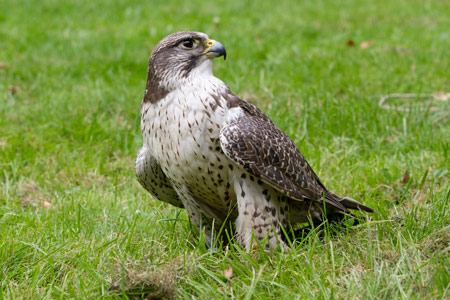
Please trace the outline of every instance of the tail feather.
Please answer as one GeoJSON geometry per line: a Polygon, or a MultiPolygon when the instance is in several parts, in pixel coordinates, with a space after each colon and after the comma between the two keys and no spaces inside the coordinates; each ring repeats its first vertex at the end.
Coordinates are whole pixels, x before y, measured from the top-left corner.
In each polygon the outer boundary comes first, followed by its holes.
{"type": "Polygon", "coordinates": [[[374,211],[373,209],[360,203],[357,201],[349,197],[344,197],[339,200],[339,201],[343,206],[349,209],[353,209],[370,213],[373,213],[374,211]]]}
{"type": "Polygon", "coordinates": [[[345,213],[349,213],[348,209],[352,209],[370,213],[373,213],[374,211],[373,209],[349,197],[341,197],[329,191],[327,191],[326,199],[327,198],[332,199],[335,203],[339,204],[334,206],[336,207],[339,206],[345,208],[339,210],[345,213]]]}

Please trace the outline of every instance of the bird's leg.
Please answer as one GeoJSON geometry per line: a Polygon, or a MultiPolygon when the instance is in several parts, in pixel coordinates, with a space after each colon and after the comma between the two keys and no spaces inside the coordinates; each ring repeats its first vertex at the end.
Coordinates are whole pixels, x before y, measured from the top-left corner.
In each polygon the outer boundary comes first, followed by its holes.
{"type": "Polygon", "coordinates": [[[205,237],[205,244],[208,249],[211,247],[212,240],[212,225],[211,220],[208,219],[192,202],[188,201],[183,201],[185,207],[188,213],[190,219],[194,225],[199,234],[204,231],[205,237]],[[184,202],[189,202],[187,203],[184,202]]]}
{"type": "Polygon", "coordinates": [[[188,213],[190,219],[194,225],[198,233],[204,232],[205,236],[205,242],[207,249],[211,248],[212,244],[212,236],[213,228],[214,222],[212,218],[206,216],[202,209],[201,202],[194,198],[186,186],[181,187],[183,188],[175,188],[182,202],[188,213]]]}
{"type": "Polygon", "coordinates": [[[274,249],[279,245],[283,248],[286,246],[282,240],[282,236],[281,226],[286,222],[284,197],[278,195],[277,191],[260,181],[243,172],[240,176],[236,176],[234,187],[237,199],[239,216],[236,220],[236,234],[238,242],[249,251],[256,243],[256,241],[262,241],[266,249],[274,249]]]}

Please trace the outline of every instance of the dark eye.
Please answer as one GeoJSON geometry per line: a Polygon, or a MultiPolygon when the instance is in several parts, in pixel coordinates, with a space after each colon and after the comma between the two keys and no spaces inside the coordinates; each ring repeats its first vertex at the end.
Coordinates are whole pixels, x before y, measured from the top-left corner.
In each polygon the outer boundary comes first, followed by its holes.
{"type": "Polygon", "coordinates": [[[192,48],[194,44],[192,40],[186,40],[182,42],[183,46],[187,48],[192,48]]]}
{"type": "Polygon", "coordinates": [[[183,41],[180,44],[181,47],[185,49],[193,49],[194,47],[197,43],[195,40],[191,39],[187,39],[183,41]]]}

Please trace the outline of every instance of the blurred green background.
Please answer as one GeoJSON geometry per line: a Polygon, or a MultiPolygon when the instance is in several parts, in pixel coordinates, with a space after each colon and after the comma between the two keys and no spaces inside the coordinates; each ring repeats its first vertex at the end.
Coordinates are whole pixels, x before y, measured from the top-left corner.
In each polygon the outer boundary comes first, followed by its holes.
{"type": "Polygon", "coordinates": [[[328,1],[50,1],[24,1],[2,0],[0,9],[0,295],[13,299],[128,297],[135,288],[148,288],[137,294],[185,298],[284,298],[289,299],[376,298],[444,298],[449,296],[450,266],[448,256],[450,239],[449,182],[450,5],[449,1],[328,1]],[[228,54],[227,61],[215,60],[214,73],[231,87],[233,92],[263,109],[296,143],[327,186],[338,194],[349,195],[375,208],[374,223],[352,232],[322,241],[313,235],[289,253],[256,259],[235,245],[228,251],[208,252],[191,229],[185,212],[153,200],[134,179],[133,160],[142,143],[139,125],[139,110],[145,87],[148,60],[152,47],[166,35],[179,30],[201,31],[224,44],[228,54]],[[408,108],[409,112],[379,108],[378,100],[389,93],[414,93],[438,97],[388,100],[395,107],[408,108]],[[231,265],[235,278],[228,281],[222,274],[231,265]],[[165,285],[154,278],[164,278],[165,285]]]}

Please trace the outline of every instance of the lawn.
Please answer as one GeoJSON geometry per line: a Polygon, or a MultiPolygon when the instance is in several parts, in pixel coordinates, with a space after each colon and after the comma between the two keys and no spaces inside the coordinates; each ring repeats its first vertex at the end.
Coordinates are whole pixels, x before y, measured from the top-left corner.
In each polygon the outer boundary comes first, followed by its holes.
{"type": "Polygon", "coordinates": [[[442,0],[319,1],[136,1],[110,1],[2,0],[0,4],[0,299],[102,299],[135,297],[193,299],[450,299],[450,2],[442,0]],[[142,143],[139,125],[139,111],[144,92],[148,59],[153,46],[166,35],[179,30],[202,31],[224,44],[228,53],[227,61],[215,60],[214,73],[229,85],[233,92],[263,109],[296,143],[328,188],[338,194],[350,196],[376,209],[368,222],[338,232],[324,224],[325,237],[313,232],[284,253],[247,253],[235,244],[225,249],[207,250],[189,222],[186,212],[152,199],[139,185],[134,175],[134,158],[142,143]],[[378,104],[381,97],[393,93],[427,95],[422,97],[388,99],[384,108],[378,104]]]}

